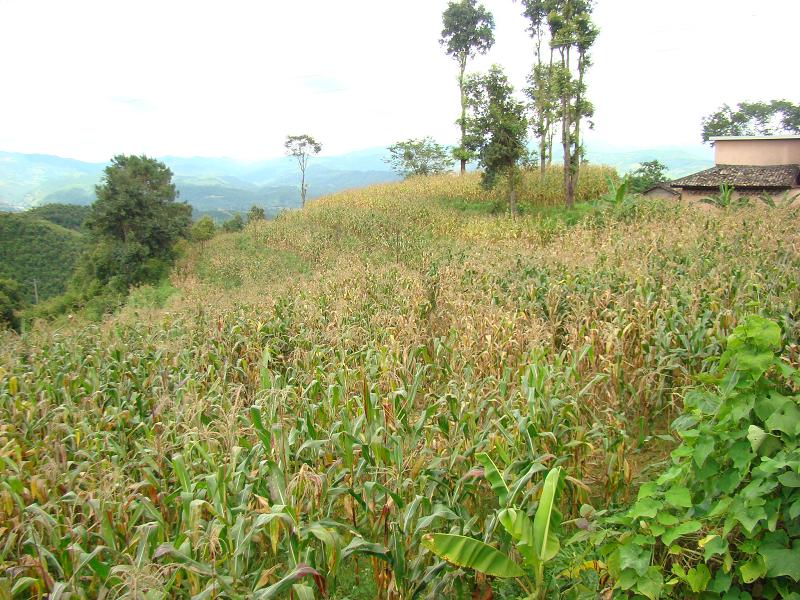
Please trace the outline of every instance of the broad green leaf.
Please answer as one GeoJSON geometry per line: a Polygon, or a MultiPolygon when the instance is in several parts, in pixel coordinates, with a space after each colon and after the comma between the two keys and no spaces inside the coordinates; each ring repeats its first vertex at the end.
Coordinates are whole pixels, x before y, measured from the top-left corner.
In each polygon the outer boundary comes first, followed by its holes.
{"type": "Polygon", "coordinates": [[[728,549],[728,544],[724,539],[717,535],[710,535],[700,541],[698,545],[704,550],[704,560],[708,562],[714,555],[723,555],[728,549]]]}
{"type": "Polygon", "coordinates": [[[756,555],[745,563],[741,565],[740,570],[742,581],[749,584],[766,575],[767,570],[764,557],[760,555],[756,555]]]}
{"type": "Polygon", "coordinates": [[[766,566],[766,575],[769,577],[778,577],[785,576],[790,578],[796,582],[800,582],[800,542],[795,542],[794,549],[761,549],[760,553],[764,558],[766,566]]]}
{"type": "Polygon", "coordinates": [[[692,520],[680,524],[676,527],[666,532],[661,538],[663,543],[668,546],[672,544],[672,542],[682,536],[699,531],[703,525],[698,521],[692,520]]]}
{"type": "Polygon", "coordinates": [[[479,453],[475,455],[476,460],[480,463],[484,470],[484,476],[489,482],[493,490],[497,496],[501,507],[505,507],[509,494],[509,490],[501,474],[488,454],[484,453],[479,453]]]}
{"type": "Polygon", "coordinates": [[[425,547],[438,556],[455,565],[469,568],[488,575],[501,578],[511,578],[524,576],[524,572],[519,565],[493,547],[473,538],[458,535],[437,533],[424,536],[422,542],[425,547]]]}
{"type": "Polygon", "coordinates": [[[554,519],[560,517],[556,507],[558,487],[561,471],[560,467],[556,467],[549,472],[545,480],[537,509],[534,518],[534,549],[539,560],[545,562],[555,557],[561,547],[554,531],[554,519]]]}
{"type": "Polygon", "coordinates": [[[633,570],[640,576],[644,576],[650,566],[653,551],[633,543],[627,543],[618,547],[618,551],[619,568],[623,571],[627,569],[633,570]]]}
{"type": "Polygon", "coordinates": [[[651,518],[655,517],[663,506],[663,502],[652,498],[646,497],[636,502],[629,512],[630,518],[635,519],[643,517],[651,518]]]}
{"type": "Polygon", "coordinates": [[[705,564],[702,563],[688,570],[686,575],[686,579],[693,592],[701,592],[706,590],[708,585],[711,580],[711,574],[708,568],[705,564]]]}
{"type": "Polygon", "coordinates": [[[676,486],[668,489],[665,494],[665,498],[668,503],[676,507],[689,508],[693,506],[690,489],[680,486],[676,486]]]}
{"type": "Polygon", "coordinates": [[[656,600],[661,597],[664,584],[663,577],[658,567],[650,566],[644,576],[637,581],[636,587],[636,591],[650,600],[656,600]]]}
{"type": "Polygon", "coordinates": [[[698,467],[702,467],[708,457],[714,451],[714,439],[710,436],[702,437],[695,442],[693,454],[693,458],[698,467]]]}
{"type": "Polygon", "coordinates": [[[764,423],[769,431],[779,431],[790,435],[794,437],[800,434],[800,408],[793,402],[787,402],[777,411],[772,414],[764,423]]]}
{"type": "Polygon", "coordinates": [[[516,547],[527,565],[533,566],[539,562],[533,546],[534,534],[534,525],[530,517],[521,510],[513,509],[504,509],[498,515],[498,519],[503,526],[516,542],[516,547]]]}

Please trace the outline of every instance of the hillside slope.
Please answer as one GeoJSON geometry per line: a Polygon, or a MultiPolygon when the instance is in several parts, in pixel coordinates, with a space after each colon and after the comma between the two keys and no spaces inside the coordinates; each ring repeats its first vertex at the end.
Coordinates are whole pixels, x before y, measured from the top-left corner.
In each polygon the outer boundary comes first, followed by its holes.
{"type": "MultiPolygon", "coordinates": [[[[0,468],[10,484],[1,490],[0,515],[15,543],[0,558],[0,570],[31,578],[31,594],[66,588],[84,597],[144,593],[167,598],[212,597],[223,589],[228,597],[286,597],[291,586],[305,597],[363,600],[389,597],[466,598],[491,584],[495,598],[525,597],[515,580],[481,579],[435,558],[423,544],[426,534],[447,532],[485,539],[506,550],[510,540],[497,523],[498,489],[529,513],[536,509],[546,471],[559,465],[567,476],[558,505],[564,516],[561,551],[546,572],[551,597],[597,598],[607,578],[593,544],[574,534],[595,528],[595,510],[624,506],[634,499],[637,478],[657,466],[679,439],[668,425],[681,411],[684,394],[720,353],[726,337],[745,314],[756,312],[781,322],[783,339],[794,344],[800,335],[800,247],[798,210],[757,205],[729,210],[647,201],[583,206],[571,215],[532,207],[538,188],[529,180],[520,200],[529,213],[515,219],[490,213],[498,199],[480,189],[476,177],[440,177],[379,186],[330,196],[194,248],[175,269],[171,282],[180,290],[162,309],[132,305],[100,325],[72,322],[0,339],[0,435],[8,451],[0,468]],[[481,453],[487,453],[499,472],[491,471],[481,453]]],[[[685,548],[701,539],[692,529],[685,548]]]]}
{"type": "Polygon", "coordinates": [[[5,277],[19,282],[29,303],[35,302],[34,280],[40,301],[64,292],[67,282],[71,276],[76,261],[84,247],[84,238],[82,234],[72,229],[68,229],[44,219],[27,213],[0,213],[0,277],[5,277]]]}

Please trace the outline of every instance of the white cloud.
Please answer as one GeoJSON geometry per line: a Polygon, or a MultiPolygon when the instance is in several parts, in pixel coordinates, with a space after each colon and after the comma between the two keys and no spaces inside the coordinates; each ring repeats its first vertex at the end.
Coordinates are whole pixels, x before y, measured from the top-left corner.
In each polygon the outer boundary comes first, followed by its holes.
{"type": "MultiPolygon", "coordinates": [[[[102,161],[117,153],[230,156],[256,159],[280,154],[285,134],[308,132],[324,143],[325,153],[337,153],[425,135],[454,142],[458,109],[455,66],[438,45],[444,0],[360,0],[281,2],[274,0],[71,0],[0,0],[0,54],[3,58],[4,93],[0,96],[0,149],[51,153],[102,161]]],[[[699,140],[699,119],[724,102],[782,97],[798,100],[800,86],[794,76],[794,29],[800,15],[798,0],[766,0],[757,4],[740,0],[597,0],[596,19],[602,31],[595,50],[589,90],[596,107],[594,140],[629,145],[692,144],[699,140]]],[[[498,42],[489,56],[478,59],[473,67],[480,70],[497,61],[520,87],[530,66],[531,46],[518,5],[506,0],[485,0],[496,17],[498,42]]]]}

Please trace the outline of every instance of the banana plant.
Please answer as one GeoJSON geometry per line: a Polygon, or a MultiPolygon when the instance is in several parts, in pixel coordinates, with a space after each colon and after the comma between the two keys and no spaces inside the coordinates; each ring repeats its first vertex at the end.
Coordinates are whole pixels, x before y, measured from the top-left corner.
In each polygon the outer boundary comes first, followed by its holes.
{"type": "Polygon", "coordinates": [[[521,565],[511,556],[482,541],[462,535],[440,533],[425,535],[422,544],[436,555],[457,566],[468,568],[492,577],[515,579],[530,600],[545,600],[547,592],[545,573],[545,564],[555,558],[561,548],[557,532],[561,523],[561,515],[556,506],[562,477],[562,468],[557,467],[549,471],[543,484],[538,506],[533,519],[519,507],[508,506],[514,499],[517,489],[510,490],[502,475],[488,455],[484,453],[475,456],[484,468],[484,474],[498,498],[501,507],[495,516],[513,540],[516,551],[522,559],[521,565]]]}

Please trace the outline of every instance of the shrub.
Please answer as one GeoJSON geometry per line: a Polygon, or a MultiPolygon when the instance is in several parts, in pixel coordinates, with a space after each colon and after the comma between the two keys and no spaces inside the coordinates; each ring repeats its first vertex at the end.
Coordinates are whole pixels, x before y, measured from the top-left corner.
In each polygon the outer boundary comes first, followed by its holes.
{"type": "Polygon", "coordinates": [[[685,598],[702,593],[704,598],[798,598],[797,587],[800,577],[800,394],[800,372],[775,355],[781,344],[781,331],[774,322],[752,315],[735,329],[720,360],[721,375],[702,378],[712,388],[698,387],[686,396],[686,412],[672,424],[683,442],[672,453],[672,464],[661,476],[640,486],[636,503],[626,512],[610,520],[614,539],[604,548],[610,572],[619,590],[653,599],[662,597],[685,598]]]}

